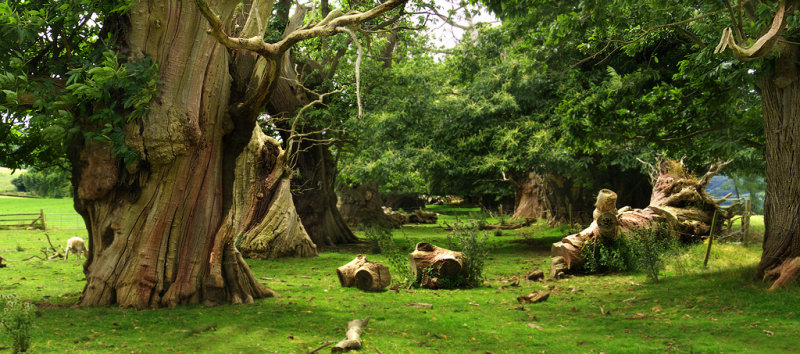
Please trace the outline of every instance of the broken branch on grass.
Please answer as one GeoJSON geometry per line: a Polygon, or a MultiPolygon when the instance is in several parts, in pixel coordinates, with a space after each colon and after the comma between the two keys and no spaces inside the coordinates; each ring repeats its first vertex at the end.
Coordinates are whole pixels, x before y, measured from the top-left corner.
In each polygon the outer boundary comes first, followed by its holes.
{"type": "Polygon", "coordinates": [[[335,345],[331,350],[332,353],[338,353],[361,348],[362,344],[361,336],[362,328],[368,324],[370,317],[367,317],[363,319],[356,319],[348,322],[346,336],[347,337],[335,345]]]}

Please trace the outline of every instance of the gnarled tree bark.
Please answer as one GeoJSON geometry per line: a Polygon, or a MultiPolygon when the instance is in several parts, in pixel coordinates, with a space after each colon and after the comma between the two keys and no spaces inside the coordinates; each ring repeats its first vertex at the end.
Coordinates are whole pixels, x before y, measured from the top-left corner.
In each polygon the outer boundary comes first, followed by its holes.
{"type": "Polygon", "coordinates": [[[762,105],[766,138],[766,191],[764,215],[765,229],[762,258],[757,269],[759,278],[771,270],[780,267],[786,260],[800,257],[800,103],[800,70],[797,63],[800,58],[800,51],[795,45],[786,45],[781,48],[779,57],[774,59],[774,68],[772,73],[764,76],[758,83],[758,88],[762,98],[762,105]]]}
{"type": "MultiPolygon", "coordinates": [[[[246,303],[275,293],[256,280],[235,245],[235,236],[242,234],[273,233],[265,225],[271,221],[260,217],[275,209],[275,215],[291,216],[291,204],[279,202],[286,185],[286,175],[278,167],[282,151],[263,135],[256,122],[275,85],[283,52],[298,41],[315,36],[337,33],[336,28],[375,17],[403,2],[390,0],[371,12],[341,16],[327,25],[314,26],[291,34],[276,44],[264,43],[261,36],[272,11],[272,1],[254,1],[248,18],[238,34],[248,39],[232,39],[223,32],[232,27],[231,20],[238,1],[220,1],[208,6],[202,1],[193,2],[168,0],[159,2],[138,1],[126,15],[114,15],[103,23],[113,35],[118,49],[129,60],[140,60],[147,56],[159,64],[160,94],[151,104],[149,115],[126,124],[126,144],[140,152],[141,160],[125,167],[106,145],[78,138],[70,145],[69,156],[72,163],[75,208],[84,218],[88,231],[90,253],[84,266],[87,282],[80,301],[81,305],[103,305],[118,304],[124,307],[147,308],[192,303],[246,303]]],[[[314,250],[299,227],[287,227],[287,237],[271,234],[290,249],[314,250]]],[[[79,120],[78,125],[92,125],[79,120]]]]}

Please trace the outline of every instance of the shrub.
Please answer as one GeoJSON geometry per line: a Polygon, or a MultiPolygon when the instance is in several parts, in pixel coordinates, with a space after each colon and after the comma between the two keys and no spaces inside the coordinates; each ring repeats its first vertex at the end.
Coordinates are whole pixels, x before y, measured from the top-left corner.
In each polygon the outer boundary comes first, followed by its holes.
{"type": "Polygon", "coordinates": [[[408,285],[411,281],[411,275],[408,263],[410,259],[408,255],[411,251],[412,247],[407,239],[403,242],[397,242],[392,236],[392,229],[388,227],[376,224],[363,227],[365,237],[369,240],[372,252],[382,254],[387,258],[390,268],[393,272],[392,280],[396,285],[401,286],[408,285]]]}
{"type": "Polygon", "coordinates": [[[624,272],[634,270],[633,254],[625,237],[610,242],[606,242],[591,240],[586,241],[581,250],[581,254],[585,261],[584,268],[587,273],[624,272]]]}
{"type": "MultiPolygon", "coordinates": [[[[465,259],[464,269],[466,285],[476,287],[482,285],[484,280],[483,271],[485,265],[485,261],[492,248],[488,235],[480,230],[480,222],[475,222],[471,220],[465,223],[458,219],[453,225],[453,230],[447,235],[448,246],[451,250],[463,252],[465,259]]],[[[456,287],[461,284],[452,284],[456,287]]]]}
{"type": "Polygon", "coordinates": [[[651,228],[634,230],[613,241],[607,242],[588,240],[582,248],[581,254],[585,261],[584,268],[587,273],[620,272],[636,271],[645,273],[649,280],[658,281],[659,274],[665,267],[665,257],[671,252],[678,248],[678,242],[664,225],[660,225],[651,228]]]}
{"type": "Polygon", "coordinates": [[[657,282],[659,274],[665,267],[665,256],[679,249],[678,242],[663,224],[653,228],[637,230],[627,235],[629,245],[633,254],[634,266],[637,271],[644,272],[650,280],[657,282]]]}
{"type": "Polygon", "coordinates": [[[371,253],[375,253],[377,254],[384,253],[381,245],[389,245],[386,241],[392,239],[392,228],[376,223],[361,226],[366,238],[369,242],[371,250],[371,253]]]}
{"type": "Polygon", "coordinates": [[[11,338],[14,352],[24,352],[28,350],[31,340],[31,330],[34,316],[35,306],[25,302],[20,301],[15,295],[0,295],[0,325],[7,336],[11,338]]]}
{"type": "Polygon", "coordinates": [[[70,173],[56,168],[48,168],[43,170],[30,170],[19,176],[24,186],[24,189],[37,196],[52,198],[71,197],[71,190],[70,173]]]}
{"type": "Polygon", "coordinates": [[[10,183],[15,186],[17,192],[26,192],[27,190],[22,179],[21,175],[11,180],[10,183]]]}

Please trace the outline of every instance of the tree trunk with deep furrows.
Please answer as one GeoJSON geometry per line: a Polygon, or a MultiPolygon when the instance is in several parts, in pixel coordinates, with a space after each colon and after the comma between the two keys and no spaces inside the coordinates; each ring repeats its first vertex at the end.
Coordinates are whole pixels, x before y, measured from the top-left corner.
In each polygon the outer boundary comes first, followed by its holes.
{"type": "Polygon", "coordinates": [[[774,65],[773,72],[762,77],[757,86],[762,97],[762,102],[766,140],[766,191],[764,215],[765,230],[762,256],[757,270],[759,278],[771,270],[782,266],[786,260],[800,258],[800,103],[800,71],[797,64],[800,59],[800,51],[796,46],[786,45],[781,48],[780,57],[773,59],[774,65]]]}

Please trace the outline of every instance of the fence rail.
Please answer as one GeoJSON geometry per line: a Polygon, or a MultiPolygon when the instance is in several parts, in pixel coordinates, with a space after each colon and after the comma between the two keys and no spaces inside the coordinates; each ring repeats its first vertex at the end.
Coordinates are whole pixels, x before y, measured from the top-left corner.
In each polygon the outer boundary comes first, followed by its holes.
{"type": "Polygon", "coordinates": [[[0,214],[0,229],[19,228],[27,228],[31,227],[46,230],[46,226],[45,215],[42,208],[39,213],[24,213],[4,214],[0,214]]]}

